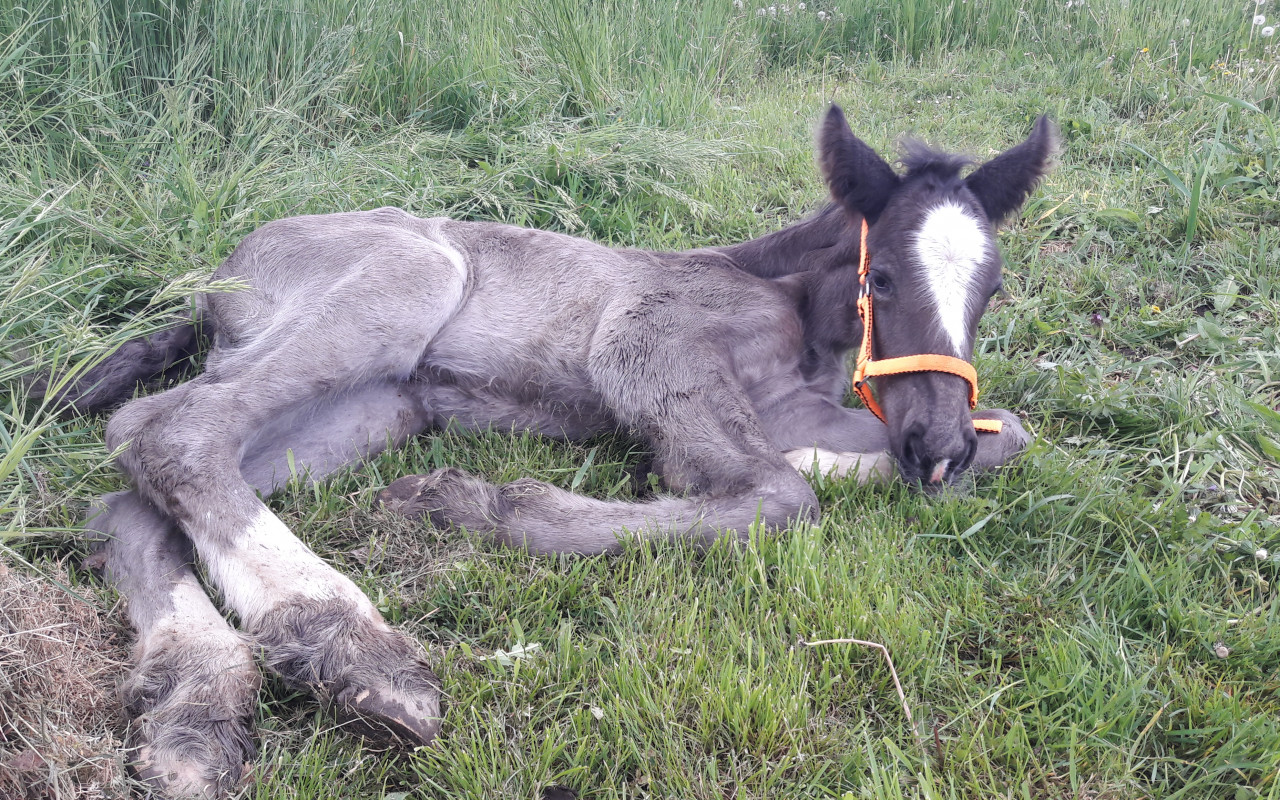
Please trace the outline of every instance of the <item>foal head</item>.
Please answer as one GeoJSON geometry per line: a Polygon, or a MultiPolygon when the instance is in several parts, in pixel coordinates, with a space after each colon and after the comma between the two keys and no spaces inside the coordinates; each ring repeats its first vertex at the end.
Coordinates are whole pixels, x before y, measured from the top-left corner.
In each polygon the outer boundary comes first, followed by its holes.
{"type": "MultiPolygon", "coordinates": [[[[841,110],[833,105],[818,132],[819,161],[834,199],[850,215],[853,229],[860,230],[863,218],[868,224],[869,271],[865,284],[873,302],[872,357],[877,360],[934,353],[971,362],[979,318],[1001,285],[1001,260],[994,232],[995,226],[1019,209],[1048,167],[1057,139],[1052,123],[1040,116],[1027,140],[983,164],[963,178],[960,172],[972,163],[964,157],[934,151],[918,143],[907,143],[901,176],[852,133],[841,110]]],[[[930,483],[950,480],[970,465],[978,443],[975,432],[970,415],[970,385],[964,378],[944,372],[928,371],[879,376],[872,380],[889,430],[890,445],[904,477],[930,483]]]]}

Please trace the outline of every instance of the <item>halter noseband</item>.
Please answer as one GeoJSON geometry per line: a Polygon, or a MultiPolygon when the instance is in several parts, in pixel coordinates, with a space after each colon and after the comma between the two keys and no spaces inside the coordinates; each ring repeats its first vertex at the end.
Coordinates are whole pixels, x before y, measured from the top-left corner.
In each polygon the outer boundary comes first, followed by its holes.
{"type": "MultiPolygon", "coordinates": [[[[883,413],[872,392],[869,379],[876,376],[921,372],[944,372],[964,378],[970,385],[970,409],[976,409],[978,394],[976,370],[969,362],[954,357],[937,354],[923,354],[877,360],[872,360],[872,295],[868,286],[869,260],[867,248],[868,225],[865,218],[862,222],[860,247],[858,312],[863,322],[863,334],[852,379],[853,388],[867,408],[883,422],[887,422],[883,413]]],[[[977,432],[999,433],[1002,429],[1001,420],[973,419],[973,426],[977,432]]]]}

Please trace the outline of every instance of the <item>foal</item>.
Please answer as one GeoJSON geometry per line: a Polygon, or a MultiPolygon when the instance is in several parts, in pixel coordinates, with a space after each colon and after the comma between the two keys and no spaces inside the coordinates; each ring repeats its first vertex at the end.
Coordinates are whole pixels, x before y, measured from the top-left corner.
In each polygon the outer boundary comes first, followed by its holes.
{"type": "MultiPolygon", "coordinates": [[[[1028,436],[1009,411],[971,412],[970,384],[951,372],[925,371],[877,378],[884,420],[841,406],[848,379],[845,355],[872,331],[867,353],[882,359],[925,354],[967,367],[979,319],[1002,277],[993,226],[1019,208],[1046,169],[1055,143],[1051,125],[1041,117],[1027,140],[961,178],[966,160],[910,144],[901,176],[851,132],[839,108],[832,107],[818,130],[819,161],[835,203],[813,217],[753,242],[681,253],[614,250],[568,236],[489,223],[419,218],[390,209],[276,220],[245,238],[214,276],[245,281],[248,290],[199,297],[199,331],[213,338],[204,373],[183,385],[125,403],[108,422],[107,443],[136,488],[104,497],[88,525],[102,540],[95,558],[124,597],[138,636],[135,667],[124,688],[138,773],[163,793],[217,796],[233,786],[253,753],[251,723],[260,676],[254,654],[289,683],[309,690],[372,733],[428,743],[440,726],[439,684],[414,642],[389,627],[356,585],[310,552],[262,502],[291,475],[290,459],[315,480],[450,421],[472,429],[526,430],[570,440],[625,428],[644,440],[668,494],[638,502],[602,501],[526,478],[500,487],[452,469],[400,479],[382,495],[387,506],[443,526],[463,526],[536,553],[612,551],[624,532],[709,543],[725,532],[742,536],[756,520],[774,529],[818,516],[816,496],[798,469],[853,471],[860,481],[892,475],[935,485],[1007,462],[1024,447],[1028,436]],[[197,556],[243,633],[235,631],[203,590],[192,567],[197,556]],[[875,305],[874,328],[859,321],[859,293],[875,305]],[[975,417],[1004,423],[999,433],[975,433],[975,417]]],[[[197,344],[196,321],[125,346],[64,398],[82,411],[116,404],[197,344]]]]}

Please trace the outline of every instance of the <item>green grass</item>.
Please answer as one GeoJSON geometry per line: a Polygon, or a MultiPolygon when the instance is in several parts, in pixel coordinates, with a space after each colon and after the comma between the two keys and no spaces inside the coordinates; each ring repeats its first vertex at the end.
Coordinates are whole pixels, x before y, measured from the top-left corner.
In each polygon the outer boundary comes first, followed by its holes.
{"type": "Polygon", "coordinates": [[[816,479],[824,523],[701,553],[680,545],[633,545],[609,559],[537,558],[375,514],[371,498],[396,477],[450,463],[499,481],[527,474],[600,497],[633,495],[633,443],[608,439],[567,446],[524,436],[431,434],[353,474],[283,493],[271,504],[306,542],[353,577],[389,617],[428,646],[445,680],[449,712],[439,745],[406,754],[381,752],[342,732],[310,701],[269,680],[259,715],[262,750],[251,798],[529,796],[558,783],[585,797],[1280,798],[1280,473],[1280,205],[1277,46],[1250,19],[1273,4],[1098,0],[1088,3],[816,3],[772,16],[762,3],[504,2],[335,3],[328,0],[181,3],[68,0],[0,12],[0,557],[36,568],[86,552],[73,525],[93,495],[122,487],[102,446],[102,420],[58,421],[24,394],[22,377],[53,364],[86,363],[177,306],[248,231],[281,215],[398,205],[414,212],[531,224],[625,246],[680,248],[735,241],[780,227],[823,201],[811,151],[812,128],[830,98],[843,103],[857,133],[886,154],[903,131],[984,158],[1022,139],[1036,113],[1049,112],[1065,130],[1061,164],[1002,237],[1008,293],[984,319],[978,350],[985,404],[1023,411],[1039,438],[1018,466],[980,479],[972,493],[937,498],[816,479]],[[850,644],[807,648],[807,640],[851,637],[882,642],[891,651],[919,730],[910,731],[881,656],[850,644]]]}

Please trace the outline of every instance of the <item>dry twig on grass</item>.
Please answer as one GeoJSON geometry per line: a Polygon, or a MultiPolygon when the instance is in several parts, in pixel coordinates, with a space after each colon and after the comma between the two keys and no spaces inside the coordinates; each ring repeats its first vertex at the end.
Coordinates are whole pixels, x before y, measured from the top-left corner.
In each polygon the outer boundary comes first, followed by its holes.
{"type": "Polygon", "coordinates": [[[892,659],[887,649],[884,645],[874,642],[850,638],[830,639],[804,642],[808,647],[839,644],[853,644],[878,650],[882,655],[890,671],[897,694],[912,732],[920,748],[924,751],[924,743],[917,728],[909,705],[907,701],[897,672],[892,659]]]}

